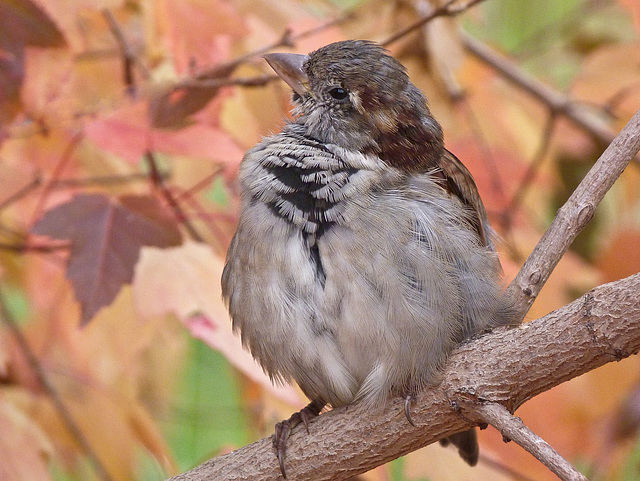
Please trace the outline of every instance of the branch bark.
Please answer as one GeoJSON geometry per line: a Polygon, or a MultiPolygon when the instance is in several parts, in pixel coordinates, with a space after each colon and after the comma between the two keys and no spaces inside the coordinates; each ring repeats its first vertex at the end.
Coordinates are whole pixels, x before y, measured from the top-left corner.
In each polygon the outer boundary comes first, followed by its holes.
{"type": "MultiPolygon", "coordinates": [[[[469,410],[476,403],[495,402],[502,404],[511,412],[530,398],[559,384],[612,361],[618,361],[640,351],[640,273],[625,279],[597,287],[579,299],[544,317],[514,329],[503,329],[470,341],[457,349],[450,359],[442,384],[424,391],[417,396],[412,417],[418,428],[411,427],[404,416],[404,400],[396,399],[378,410],[365,411],[358,405],[347,406],[321,415],[310,423],[308,435],[302,425],[295,429],[289,441],[287,459],[288,479],[344,480],[434,442],[439,439],[473,426],[479,415],[469,410]]],[[[210,460],[190,471],[174,477],[170,481],[241,480],[282,480],[269,437],[230,453],[210,460]]]]}
{"type": "Polygon", "coordinates": [[[578,481],[587,481],[587,478],[579,472],[563,458],[545,441],[534,433],[523,423],[521,419],[514,416],[501,404],[493,403],[485,403],[475,407],[475,410],[483,421],[487,422],[498,429],[504,437],[514,441],[531,453],[554,473],[563,480],[578,481]]]}

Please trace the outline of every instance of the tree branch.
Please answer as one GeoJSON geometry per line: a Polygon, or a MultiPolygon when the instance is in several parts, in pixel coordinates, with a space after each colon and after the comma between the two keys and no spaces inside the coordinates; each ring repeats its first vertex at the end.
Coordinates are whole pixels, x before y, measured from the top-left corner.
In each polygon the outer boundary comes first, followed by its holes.
{"type": "MultiPolygon", "coordinates": [[[[579,299],[544,317],[514,329],[503,329],[473,340],[459,347],[450,358],[442,385],[422,391],[417,397],[412,417],[418,428],[409,425],[404,415],[404,400],[396,399],[378,410],[366,411],[358,404],[336,409],[311,421],[308,435],[302,425],[295,429],[289,441],[287,464],[288,477],[292,480],[306,479],[339,481],[364,472],[452,434],[473,426],[479,415],[471,412],[468,407],[478,403],[496,402],[504,405],[511,412],[530,398],[559,384],[612,361],[618,361],[640,351],[640,273],[625,279],[597,287],[579,299]]],[[[190,471],[174,477],[170,481],[249,480],[282,480],[269,437],[230,453],[210,460],[190,471]]]]}
{"type": "Polygon", "coordinates": [[[427,14],[408,26],[395,33],[386,39],[380,42],[382,46],[387,46],[412,32],[421,28],[426,24],[434,19],[434,18],[446,16],[453,17],[465,12],[477,4],[485,0],[471,0],[464,4],[460,5],[456,5],[456,0],[448,0],[442,5],[427,14]]]}
{"type": "Polygon", "coordinates": [[[551,225],[528,258],[508,289],[510,294],[515,297],[519,311],[523,318],[562,256],[579,233],[592,218],[598,205],[608,191],[640,149],[640,109],[602,154],[564,205],[559,210],[551,225]]]}
{"type": "Polygon", "coordinates": [[[579,104],[566,95],[553,89],[525,72],[510,60],[498,54],[485,44],[462,31],[460,36],[465,48],[474,56],[497,71],[505,78],[533,96],[555,114],[560,114],[566,117],[579,127],[603,144],[609,144],[615,136],[615,132],[597,115],[593,111],[579,104]]]}
{"type": "MultiPolygon", "coordinates": [[[[461,346],[450,358],[442,384],[418,394],[415,405],[421,410],[412,416],[418,428],[413,428],[406,422],[402,401],[375,411],[366,411],[357,404],[337,409],[321,416],[310,424],[309,434],[298,428],[289,440],[287,471],[293,479],[344,480],[484,421],[495,424],[526,447],[533,439],[514,427],[513,418],[505,419],[499,404],[512,412],[528,399],[559,384],[614,360],[620,360],[640,351],[640,273],[624,280],[601,286],[568,305],[538,320],[515,329],[492,333],[461,346]]],[[[526,313],[555,266],[576,236],[592,217],[598,204],[640,148],[640,112],[639,110],[605,151],[563,207],[510,286],[508,291],[516,298],[522,317],[526,313]]],[[[280,479],[280,474],[269,437],[229,454],[212,459],[192,470],[174,477],[170,481],[251,479],[256,480],[280,479]]],[[[528,448],[566,479],[580,479],[580,475],[546,444],[540,449],[528,448]]],[[[553,112],[560,112],[579,122],[574,106],[553,92],[540,90],[540,85],[530,85],[532,92],[548,102],[553,112]]]]}
{"type": "MultiPolygon", "coordinates": [[[[309,435],[297,428],[289,442],[287,469],[293,479],[341,480],[366,471],[442,438],[470,427],[482,419],[482,402],[500,403],[512,412],[528,399],[559,384],[614,360],[620,360],[640,351],[640,273],[626,279],[598,287],[581,298],[542,318],[515,329],[492,333],[459,347],[449,361],[442,385],[418,394],[415,405],[421,410],[412,416],[419,429],[412,428],[404,418],[403,403],[398,401],[377,411],[366,411],[358,404],[337,409],[321,416],[311,423],[309,435]]],[[[573,239],[592,216],[598,203],[640,148],[640,110],[605,151],[559,213],[509,288],[519,297],[523,313],[527,310],[554,267],[573,239]]],[[[269,437],[227,455],[212,459],[191,471],[174,477],[171,481],[252,479],[257,480],[278,479],[280,475],[269,437]]]]}
{"type": "Polygon", "coordinates": [[[549,444],[524,425],[521,419],[514,416],[501,404],[493,403],[485,403],[474,407],[481,419],[490,424],[500,431],[504,437],[514,441],[531,453],[561,479],[574,481],[587,481],[586,477],[579,472],[553,449],[549,444]]]}

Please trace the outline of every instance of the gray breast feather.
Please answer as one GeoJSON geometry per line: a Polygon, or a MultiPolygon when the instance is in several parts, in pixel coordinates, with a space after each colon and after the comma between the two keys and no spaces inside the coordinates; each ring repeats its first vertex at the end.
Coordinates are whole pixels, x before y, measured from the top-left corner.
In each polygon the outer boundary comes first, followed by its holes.
{"type": "Polygon", "coordinates": [[[240,174],[243,202],[238,229],[230,248],[223,276],[223,294],[229,305],[235,328],[240,330],[243,342],[274,380],[297,381],[307,396],[339,406],[359,399],[372,403],[382,401],[392,393],[409,394],[427,383],[435,383],[449,351],[467,336],[499,323],[507,307],[497,282],[499,265],[491,249],[480,244],[474,231],[466,224],[467,209],[455,198],[443,196],[442,189],[428,173],[412,176],[410,183],[405,174],[380,165],[370,159],[344,160],[329,148],[316,148],[312,139],[305,139],[302,149],[293,148],[302,141],[285,132],[269,138],[246,155],[240,174]],[[278,155],[264,156],[266,146],[278,155]]]}

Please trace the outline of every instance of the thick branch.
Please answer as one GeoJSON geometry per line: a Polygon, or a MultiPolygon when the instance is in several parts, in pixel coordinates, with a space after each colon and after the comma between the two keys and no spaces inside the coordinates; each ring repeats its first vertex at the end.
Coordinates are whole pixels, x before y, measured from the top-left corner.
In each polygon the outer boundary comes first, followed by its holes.
{"type": "Polygon", "coordinates": [[[559,210],[551,225],[537,245],[509,287],[510,291],[518,302],[518,306],[523,318],[562,256],[578,234],[592,218],[598,205],[608,191],[640,149],[640,111],[638,111],[603,153],[564,205],[559,210]]]}
{"type": "MultiPolygon", "coordinates": [[[[559,384],[612,361],[617,361],[640,351],[640,273],[625,279],[598,287],[574,302],[542,318],[517,328],[488,334],[459,347],[451,356],[442,385],[424,391],[417,396],[412,417],[418,428],[409,425],[403,413],[404,401],[396,399],[383,409],[365,412],[359,405],[347,406],[322,415],[310,423],[310,435],[301,427],[295,429],[290,439],[287,458],[288,479],[343,480],[363,472],[473,425],[463,410],[456,409],[477,402],[498,402],[512,412],[528,399],[559,384]]],[[[269,437],[228,454],[212,459],[191,471],[174,477],[172,481],[253,479],[257,481],[281,479],[269,437]]]]}

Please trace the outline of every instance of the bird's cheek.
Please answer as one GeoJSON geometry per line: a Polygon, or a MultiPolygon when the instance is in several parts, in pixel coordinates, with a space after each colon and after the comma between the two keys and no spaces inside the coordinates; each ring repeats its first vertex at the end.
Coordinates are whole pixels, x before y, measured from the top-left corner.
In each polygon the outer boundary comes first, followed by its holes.
{"type": "Polygon", "coordinates": [[[398,131],[398,126],[396,116],[387,110],[383,109],[376,109],[370,114],[371,122],[375,125],[376,129],[384,134],[394,133],[398,131]]]}
{"type": "Polygon", "coordinates": [[[351,93],[350,91],[349,97],[351,104],[356,111],[361,114],[364,115],[366,114],[366,110],[363,105],[360,95],[356,92],[352,91],[351,93]]]}

